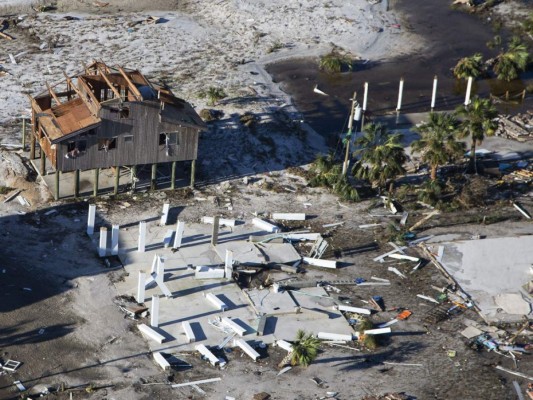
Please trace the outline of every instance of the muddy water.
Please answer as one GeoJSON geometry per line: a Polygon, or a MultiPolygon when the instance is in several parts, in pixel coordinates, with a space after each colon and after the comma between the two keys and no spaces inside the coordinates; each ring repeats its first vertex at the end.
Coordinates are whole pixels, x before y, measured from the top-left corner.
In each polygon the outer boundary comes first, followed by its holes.
{"type": "MultiPolygon", "coordinates": [[[[434,75],[438,76],[438,93],[436,103],[436,110],[451,110],[464,101],[466,82],[454,80],[451,70],[460,58],[480,52],[487,58],[494,56],[496,52],[487,48],[486,43],[497,34],[504,36],[501,32],[494,32],[493,21],[486,17],[482,18],[450,8],[451,0],[400,0],[393,3],[392,7],[403,15],[399,29],[409,29],[429,40],[429,48],[425,52],[385,61],[370,61],[351,72],[329,75],[318,70],[316,59],[291,60],[270,65],[267,69],[275,81],[279,83],[284,91],[291,95],[305,119],[320,133],[327,136],[334,135],[345,131],[351,95],[354,91],[358,92],[358,100],[362,103],[363,83],[369,81],[368,113],[376,115],[382,115],[395,110],[397,104],[399,80],[404,77],[404,87],[402,113],[429,111],[434,75]],[[314,84],[330,96],[323,96],[313,93],[314,84]]],[[[528,82],[524,79],[506,84],[493,80],[475,81],[472,92],[486,98],[491,93],[499,95],[509,90],[512,94],[522,91],[528,82]]],[[[523,104],[518,109],[514,106],[505,106],[503,111],[510,112],[525,109],[523,104]]],[[[524,76],[530,83],[533,77],[524,76]]]]}

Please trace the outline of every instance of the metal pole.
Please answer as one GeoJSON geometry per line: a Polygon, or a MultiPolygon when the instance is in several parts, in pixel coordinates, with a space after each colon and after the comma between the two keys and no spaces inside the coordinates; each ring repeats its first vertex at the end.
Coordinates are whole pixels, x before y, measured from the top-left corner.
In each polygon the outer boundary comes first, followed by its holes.
{"type": "Polygon", "coordinates": [[[157,181],[156,183],[157,175],[157,163],[153,163],[155,164],[152,164],[151,178],[151,190],[156,190],[157,188],[157,181]]]}
{"type": "Polygon", "coordinates": [[[114,195],[117,195],[118,193],[119,186],[120,172],[120,166],[116,166],[115,169],[115,173],[114,190],[114,195]]]}
{"type": "Polygon", "coordinates": [[[172,161],[171,174],[171,189],[174,190],[175,188],[175,184],[176,166],[177,162],[175,160],[173,163],[172,161]]]}
{"type": "Polygon", "coordinates": [[[432,113],[435,107],[437,90],[438,79],[436,75],[435,75],[433,83],[433,87],[431,103],[431,111],[432,113]]]}
{"type": "Polygon", "coordinates": [[[94,176],[93,191],[93,195],[95,198],[98,194],[99,176],[99,168],[96,168],[94,171],[94,176]]]}
{"type": "Polygon", "coordinates": [[[195,185],[195,178],[196,164],[196,160],[192,160],[191,165],[191,171],[190,184],[190,188],[193,189],[194,189],[195,185]]]}
{"type": "Polygon", "coordinates": [[[349,120],[348,125],[348,132],[346,136],[346,149],[344,162],[343,164],[342,175],[345,176],[348,168],[349,158],[350,143],[352,130],[353,126],[354,114],[355,110],[356,98],[357,93],[355,92],[354,92],[352,100],[349,120]]]}

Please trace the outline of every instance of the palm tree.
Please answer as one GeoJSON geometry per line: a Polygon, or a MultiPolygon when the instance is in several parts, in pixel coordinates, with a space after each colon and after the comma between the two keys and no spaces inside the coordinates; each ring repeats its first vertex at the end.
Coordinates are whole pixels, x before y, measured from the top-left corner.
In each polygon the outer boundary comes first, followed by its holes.
{"type": "Polygon", "coordinates": [[[454,76],[459,79],[466,79],[469,77],[477,78],[479,76],[484,72],[483,57],[481,53],[474,54],[474,55],[460,59],[454,68],[453,71],[454,76]]]}
{"type": "Polygon", "coordinates": [[[301,329],[297,331],[296,338],[292,345],[292,351],[287,354],[277,367],[282,368],[289,364],[294,365],[302,365],[306,368],[317,357],[320,346],[320,340],[315,337],[310,333],[307,333],[301,329]]]}
{"type": "Polygon", "coordinates": [[[372,124],[365,125],[364,131],[364,135],[358,138],[355,143],[357,148],[354,153],[359,158],[352,170],[353,175],[360,179],[365,179],[371,182],[372,186],[382,188],[386,185],[387,181],[405,172],[403,164],[406,160],[405,152],[401,143],[402,135],[397,133],[389,133],[386,127],[380,124],[372,124]]]}
{"type": "Polygon", "coordinates": [[[466,106],[463,105],[458,108],[456,112],[462,119],[460,124],[458,133],[460,138],[470,137],[471,141],[470,154],[471,161],[477,174],[476,146],[481,144],[486,136],[493,136],[498,125],[494,119],[497,117],[498,113],[494,105],[490,99],[484,99],[477,96],[472,99],[470,104],[466,106]]]}
{"type": "Polygon", "coordinates": [[[517,37],[513,37],[508,45],[507,51],[502,50],[498,56],[486,62],[493,65],[493,71],[497,74],[497,78],[508,82],[518,78],[520,72],[525,71],[529,60],[529,54],[527,46],[517,37]]]}
{"type": "Polygon", "coordinates": [[[309,181],[309,186],[313,187],[322,186],[328,187],[336,194],[345,200],[352,201],[359,201],[360,197],[356,188],[352,187],[346,176],[342,175],[342,165],[336,162],[334,154],[330,152],[327,156],[319,155],[311,166],[310,171],[315,174],[309,181]]]}
{"type": "Polygon", "coordinates": [[[412,149],[414,153],[421,153],[423,162],[429,164],[430,168],[430,177],[433,182],[437,179],[437,171],[440,166],[458,158],[464,153],[464,143],[457,141],[455,136],[458,124],[457,120],[454,115],[443,113],[444,114],[431,113],[429,116],[429,122],[423,124],[414,130],[421,134],[421,138],[412,143],[412,149]]]}

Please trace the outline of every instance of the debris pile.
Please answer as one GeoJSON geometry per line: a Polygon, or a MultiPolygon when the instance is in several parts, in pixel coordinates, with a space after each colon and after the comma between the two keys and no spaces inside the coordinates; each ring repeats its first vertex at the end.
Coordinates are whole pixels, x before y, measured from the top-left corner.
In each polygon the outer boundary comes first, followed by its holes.
{"type": "Polygon", "coordinates": [[[498,120],[499,125],[495,133],[496,136],[498,136],[524,142],[533,139],[533,113],[529,110],[528,112],[511,116],[501,116],[498,120]]]}

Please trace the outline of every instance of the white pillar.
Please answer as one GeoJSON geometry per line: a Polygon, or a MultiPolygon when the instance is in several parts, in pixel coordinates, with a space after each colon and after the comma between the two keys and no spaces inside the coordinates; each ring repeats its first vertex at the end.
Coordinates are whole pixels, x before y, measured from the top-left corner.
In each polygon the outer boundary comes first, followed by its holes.
{"type": "Polygon", "coordinates": [[[112,228],[112,245],[111,254],[114,255],[118,255],[119,243],[119,229],[120,229],[119,225],[113,225],[112,228]]]}
{"type": "Polygon", "coordinates": [[[151,326],[157,328],[159,324],[159,297],[157,296],[152,296],[151,311],[151,326]]]}
{"type": "Polygon", "coordinates": [[[181,247],[181,244],[183,236],[185,225],[184,221],[182,221],[178,220],[176,230],[174,243],[173,248],[177,249],[181,247]]]}
{"type": "Polygon", "coordinates": [[[438,79],[437,76],[434,77],[432,94],[431,105],[431,111],[433,111],[435,107],[437,90],[438,79]]]}
{"type": "Polygon", "coordinates": [[[367,107],[368,91],[368,82],[365,82],[364,85],[364,90],[363,103],[362,108],[363,112],[366,111],[367,107]]]}
{"type": "Polygon", "coordinates": [[[229,250],[226,250],[225,259],[225,277],[228,281],[232,278],[233,266],[233,252],[229,250]]]}
{"type": "Polygon", "coordinates": [[[89,204],[89,209],[87,227],[87,234],[91,236],[94,234],[95,218],[96,209],[96,205],[91,204],[90,206],[89,204]]]}
{"type": "Polygon", "coordinates": [[[399,90],[397,106],[396,111],[399,112],[401,108],[402,102],[403,92],[404,80],[402,77],[400,80],[399,86],[399,90]]]}
{"type": "Polygon", "coordinates": [[[171,205],[167,203],[163,205],[163,211],[161,216],[160,223],[161,226],[165,226],[167,222],[170,206],[171,205]]]}
{"type": "Polygon", "coordinates": [[[146,231],[146,223],[147,222],[143,221],[139,223],[139,228],[138,247],[138,252],[145,252],[146,231]]]}
{"type": "Polygon", "coordinates": [[[145,299],[145,288],[146,274],[143,272],[139,271],[138,279],[137,298],[137,302],[140,303],[144,303],[145,299]]]}
{"type": "Polygon", "coordinates": [[[465,100],[464,105],[467,106],[470,104],[471,89],[472,85],[473,79],[472,77],[468,77],[467,87],[465,96],[465,100]]]}
{"type": "Polygon", "coordinates": [[[98,252],[100,257],[105,257],[107,252],[107,229],[106,227],[102,227],[101,226],[100,231],[99,249],[98,252]]]}

